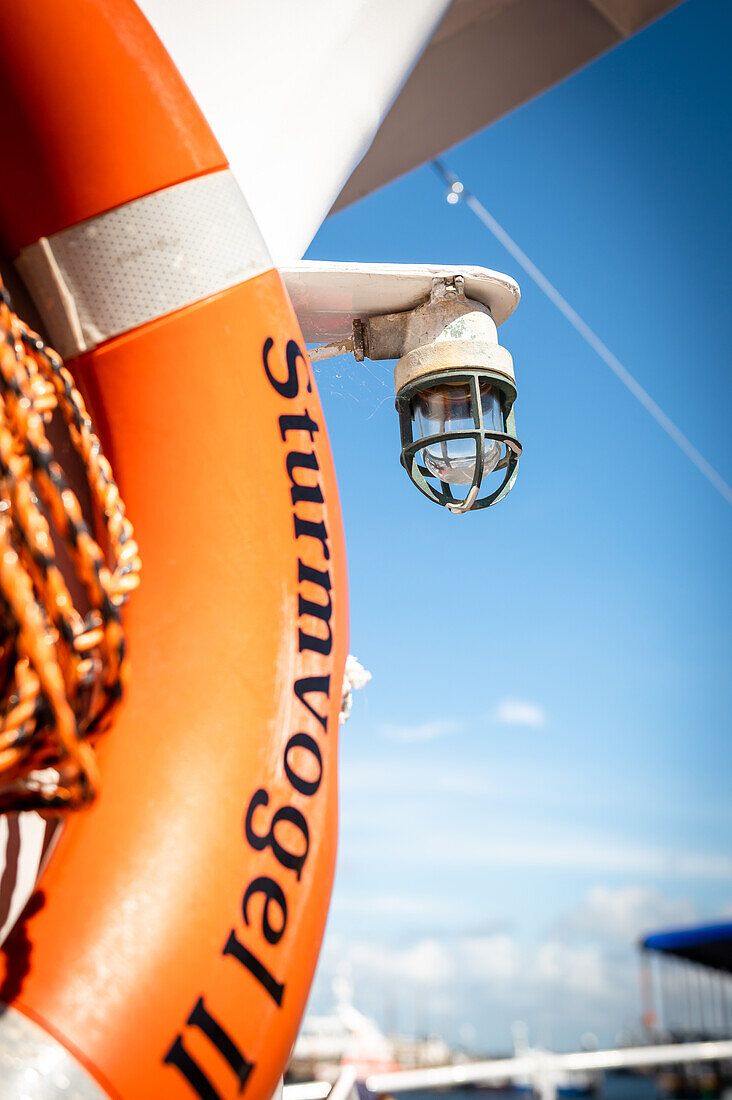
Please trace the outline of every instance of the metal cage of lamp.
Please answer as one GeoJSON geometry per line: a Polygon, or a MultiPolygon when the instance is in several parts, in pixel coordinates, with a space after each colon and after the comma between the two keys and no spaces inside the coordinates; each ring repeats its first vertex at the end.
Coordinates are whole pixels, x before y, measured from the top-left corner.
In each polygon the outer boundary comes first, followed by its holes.
{"type": "Polygon", "coordinates": [[[502,499],[510,491],[516,478],[522,447],[517,437],[513,407],[517,390],[505,376],[484,368],[464,368],[460,367],[422,375],[402,387],[397,394],[395,406],[399,416],[401,439],[401,463],[418,489],[431,500],[457,514],[489,507],[502,499]],[[453,430],[415,438],[412,402],[427,386],[432,387],[445,383],[468,384],[470,391],[470,406],[474,423],[474,430],[453,430]],[[449,483],[440,479],[419,462],[418,453],[435,444],[458,439],[473,439],[476,447],[475,465],[472,481],[464,499],[455,496],[449,483]],[[483,497],[479,496],[484,470],[484,448],[486,440],[496,440],[504,445],[505,453],[493,470],[506,470],[502,483],[483,497]],[[504,431],[500,432],[486,426],[480,394],[480,382],[488,382],[498,390],[502,396],[501,409],[504,431]],[[427,477],[439,482],[439,490],[428,482],[427,477]]]}

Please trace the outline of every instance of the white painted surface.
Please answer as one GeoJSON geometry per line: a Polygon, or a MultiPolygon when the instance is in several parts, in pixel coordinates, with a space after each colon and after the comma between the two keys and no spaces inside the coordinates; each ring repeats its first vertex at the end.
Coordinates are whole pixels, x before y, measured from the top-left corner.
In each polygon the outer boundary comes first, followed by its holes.
{"type": "Polygon", "coordinates": [[[217,0],[211,4],[194,0],[138,0],[143,11],[157,31],[194,94],[227,155],[276,261],[302,256],[354,167],[363,156],[392,102],[449,5],[450,0],[253,0],[217,0]]]}

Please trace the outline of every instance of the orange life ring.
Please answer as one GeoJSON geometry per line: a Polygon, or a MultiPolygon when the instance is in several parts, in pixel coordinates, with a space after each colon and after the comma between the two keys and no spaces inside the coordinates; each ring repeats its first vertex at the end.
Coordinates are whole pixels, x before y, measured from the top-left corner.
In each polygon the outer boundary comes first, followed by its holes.
{"type": "Polygon", "coordinates": [[[130,1100],[271,1096],[291,1049],[307,997],[325,925],[336,849],[336,757],[339,703],[347,643],[347,603],[344,547],[336,486],[322,413],[294,311],[241,199],[234,194],[224,155],[158,38],[131,0],[29,0],[4,7],[0,84],[6,157],[0,177],[0,232],[8,252],[21,258],[51,327],[61,318],[84,351],[72,366],[88,400],[134,522],[144,564],[143,583],[127,620],[133,670],[128,695],[114,730],[98,745],[103,789],[97,805],[69,821],[40,884],[40,893],[7,944],[2,995],[12,1008],[0,1016],[0,1047],[45,1036],[71,1055],[97,1094],[130,1100]],[[243,276],[212,255],[215,278],[195,270],[201,223],[215,240],[235,223],[252,241],[243,276]],[[165,288],[134,285],[150,250],[157,248],[165,288]],[[66,299],[73,280],[92,297],[79,305],[66,299]],[[109,243],[116,240],[107,305],[98,297],[110,272],[109,243]],[[183,242],[177,282],[171,273],[177,233],[183,242]],[[149,297],[156,303],[154,317],[139,314],[149,297]]]}

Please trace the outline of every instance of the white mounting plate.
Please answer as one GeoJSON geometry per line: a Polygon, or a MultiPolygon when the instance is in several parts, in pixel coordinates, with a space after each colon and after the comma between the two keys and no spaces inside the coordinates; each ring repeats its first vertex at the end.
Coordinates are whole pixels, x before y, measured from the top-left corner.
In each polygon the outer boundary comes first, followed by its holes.
{"type": "Polygon", "coordinates": [[[306,343],[320,343],[346,339],[352,335],[353,319],[411,310],[428,298],[434,277],[464,276],[466,296],[488,306],[497,325],[506,320],[519,304],[520,291],[517,283],[507,275],[479,267],[448,265],[379,264],[326,261],[299,261],[279,268],[296,312],[306,343]]]}

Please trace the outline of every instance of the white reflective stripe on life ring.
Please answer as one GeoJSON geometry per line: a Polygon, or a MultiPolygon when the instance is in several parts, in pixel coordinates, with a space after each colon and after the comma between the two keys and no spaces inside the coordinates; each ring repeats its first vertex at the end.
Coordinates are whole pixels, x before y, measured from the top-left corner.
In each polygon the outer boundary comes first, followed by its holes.
{"type": "Polygon", "coordinates": [[[0,1077],[3,1097],[35,1100],[108,1100],[108,1094],[73,1057],[68,1050],[44,1029],[11,1006],[3,1006],[0,1015],[0,1077]]]}
{"type": "Polygon", "coordinates": [[[23,250],[15,262],[46,324],[51,343],[65,359],[91,349],[108,339],[243,282],[273,267],[267,247],[232,172],[224,170],[201,176],[144,197],[41,240],[23,250]]]}

